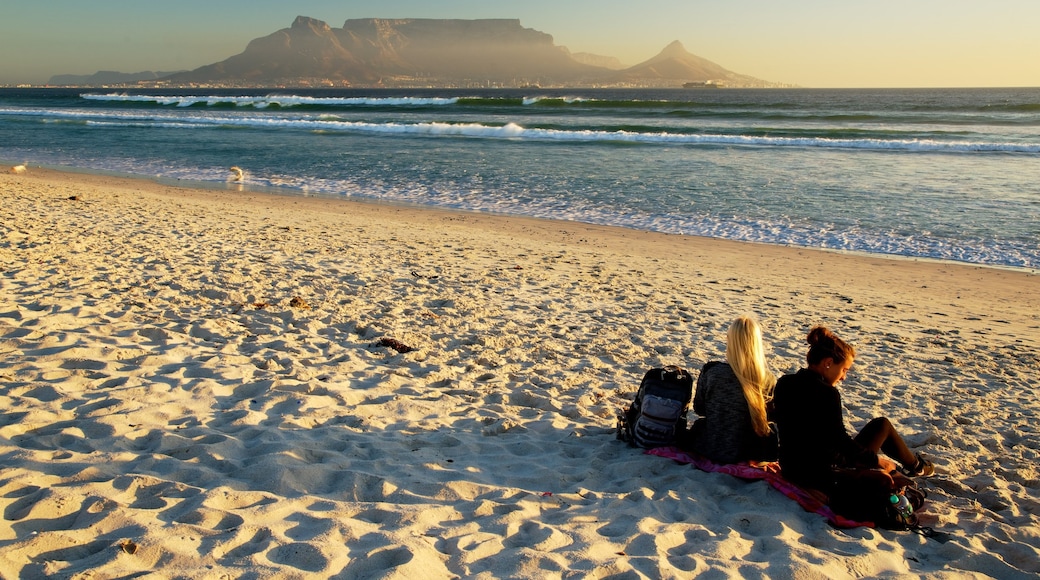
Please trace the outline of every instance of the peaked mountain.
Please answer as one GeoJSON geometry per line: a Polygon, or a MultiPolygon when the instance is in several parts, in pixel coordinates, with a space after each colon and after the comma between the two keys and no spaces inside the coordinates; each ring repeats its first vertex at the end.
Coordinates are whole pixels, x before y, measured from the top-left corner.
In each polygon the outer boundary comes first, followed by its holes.
{"type": "Polygon", "coordinates": [[[673,41],[653,58],[619,72],[615,77],[616,80],[636,83],[640,82],[662,84],[692,82],[702,83],[710,82],[733,86],[765,86],[770,83],[752,77],[732,72],[713,62],[688,52],[679,41],[673,41]]]}
{"type": "Polygon", "coordinates": [[[217,63],[165,77],[162,82],[168,85],[214,84],[237,86],[315,85],[352,86],[515,86],[523,84],[541,84],[565,86],[613,85],[632,86],[679,86],[687,82],[703,81],[722,82],[728,86],[765,86],[769,83],[730,71],[714,63],[687,52],[679,41],[669,44],[657,57],[625,70],[616,59],[581,53],[574,55],[565,47],[555,45],[552,35],[524,27],[515,19],[347,19],[341,29],[312,18],[299,15],[290,27],[251,41],[243,52],[217,63]]]}

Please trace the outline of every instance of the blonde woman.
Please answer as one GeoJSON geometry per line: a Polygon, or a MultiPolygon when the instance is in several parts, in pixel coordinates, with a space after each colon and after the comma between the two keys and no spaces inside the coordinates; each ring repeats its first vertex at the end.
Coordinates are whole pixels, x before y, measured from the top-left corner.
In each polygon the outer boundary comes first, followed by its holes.
{"type": "Polygon", "coordinates": [[[700,454],[717,463],[735,463],[747,461],[771,461],[777,458],[777,437],[767,418],[767,410],[777,378],[766,366],[761,330],[755,319],[742,315],[732,322],[727,335],[726,362],[712,361],[703,367],[698,378],[693,402],[694,410],[700,417],[695,421],[682,445],[686,449],[700,454]]]}

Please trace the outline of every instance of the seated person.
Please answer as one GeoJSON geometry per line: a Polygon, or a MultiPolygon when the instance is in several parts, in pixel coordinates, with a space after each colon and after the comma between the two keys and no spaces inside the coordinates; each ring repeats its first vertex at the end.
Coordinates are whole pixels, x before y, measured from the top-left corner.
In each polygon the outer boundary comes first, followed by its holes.
{"type": "Polygon", "coordinates": [[[841,400],[837,385],[844,380],[856,354],[853,348],[823,326],[812,328],[807,338],[810,347],[807,356],[807,367],[780,378],[776,385],[773,403],[773,415],[780,438],[779,460],[783,476],[794,484],[819,491],[828,496],[831,507],[844,516],[858,517],[845,507],[853,508],[868,493],[897,490],[909,483],[905,476],[928,476],[934,473],[934,466],[921,456],[910,451],[889,420],[883,417],[873,419],[853,439],[845,429],[841,400]],[[903,473],[897,472],[897,465],[890,457],[902,464],[903,473]]]}
{"type": "Polygon", "coordinates": [[[777,438],[768,421],[766,408],[777,378],[767,369],[764,356],[761,330],[754,319],[742,315],[732,323],[727,334],[726,362],[712,361],[703,367],[698,378],[693,403],[694,410],[699,416],[679,445],[685,449],[699,454],[714,462],[724,464],[748,461],[774,461],[777,456],[777,438]]]}

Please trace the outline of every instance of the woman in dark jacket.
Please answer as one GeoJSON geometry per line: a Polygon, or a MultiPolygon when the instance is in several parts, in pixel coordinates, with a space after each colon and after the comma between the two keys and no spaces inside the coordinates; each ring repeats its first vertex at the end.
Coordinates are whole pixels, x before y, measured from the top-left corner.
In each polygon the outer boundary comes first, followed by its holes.
{"type": "Polygon", "coordinates": [[[799,485],[821,491],[831,497],[832,505],[846,500],[853,502],[868,488],[882,486],[893,490],[905,484],[893,458],[900,463],[906,476],[928,476],[934,472],[933,464],[910,450],[887,418],[882,417],[871,420],[854,438],[845,429],[840,393],[836,387],[846,376],[854,361],[855,353],[853,348],[824,327],[813,327],[807,338],[810,347],[807,357],[807,367],[779,379],[774,392],[774,416],[780,438],[779,461],[784,477],[799,485]]]}

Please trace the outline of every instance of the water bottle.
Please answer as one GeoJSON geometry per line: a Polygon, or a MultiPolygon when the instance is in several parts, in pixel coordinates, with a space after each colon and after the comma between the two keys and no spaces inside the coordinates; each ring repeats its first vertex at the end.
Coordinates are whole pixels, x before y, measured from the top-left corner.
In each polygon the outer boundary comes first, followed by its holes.
{"type": "Polygon", "coordinates": [[[890,495],[890,502],[895,510],[904,521],[909,521],[913,513],[913,508],[907,497],[901,493],[890,495]]]}

